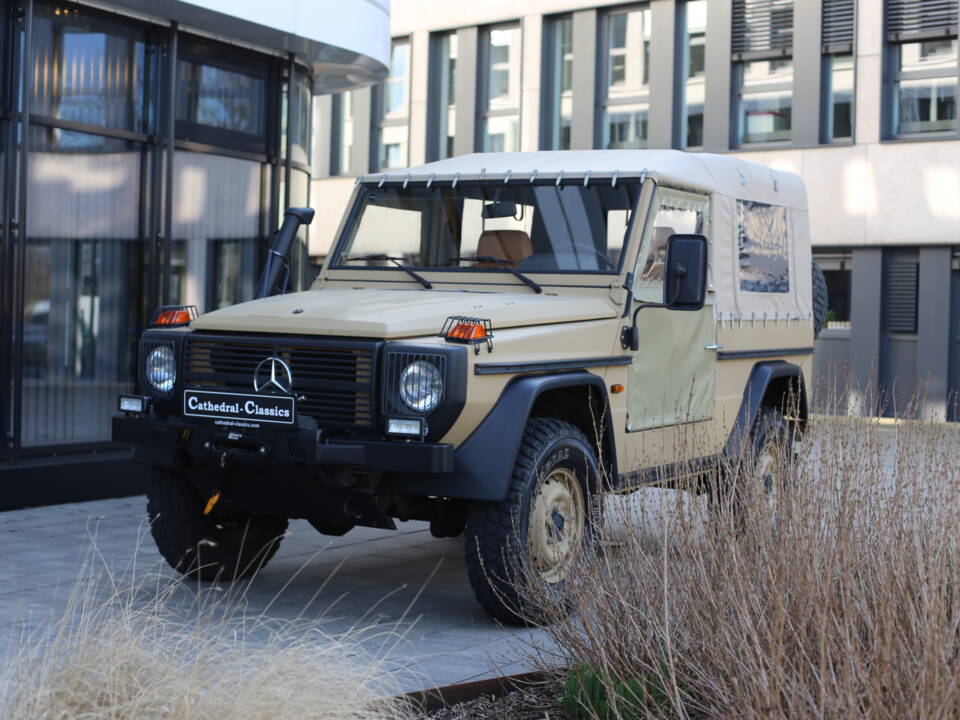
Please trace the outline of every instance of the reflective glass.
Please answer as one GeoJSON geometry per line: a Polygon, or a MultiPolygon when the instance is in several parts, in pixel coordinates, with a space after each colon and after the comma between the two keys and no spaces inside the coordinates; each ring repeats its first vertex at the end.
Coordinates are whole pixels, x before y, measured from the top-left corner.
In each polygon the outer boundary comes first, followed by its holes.
{"type": "Polygon", "coordinates": [[[651,31],[651,11],[646,8],[627,11],[613,12],[606,15],[607,31],[607,58],[606,73],[607,99],[622,98],[645,94],[649,91],[649,54],[651,31]]]}
{"type": "Polygon", "coordinates": [[[682,143],[684,147],[701,147],[703,143],[703,119],[706,75],[705,68],[706,0],[691,0],[684,5],[686,31],[683,90],[684,94],[684,118],[682,143]]]}
{"type": "Polygon", "coordinates": [[[492,29],[487,32],[487,110],[500,110],[518,108],[520,99],[520,26],[507,27],[492,29]]]}
{"type": "Polygon", "coordinates": [[[646,104],[635,106],[614,106],[606,110],[604,117],[603,130],[604,134],[603,147],[609,149],[628,149],[643,148],[647,147],[648,109],[646,104]]]}
{"type": "Polygon", "coordinates": [[[265,130],[265,103],[266,81],[261,78],[212,65],[180,59],[178,75],[177,119],[183,121],[254,135],[262,135],[265,130]]]}
{"type": "Polygon", "coordinates": [[[409,41],[394,41],[391,50],[391,59],[390,74],[383,87],[383,98],[382,113],[384,118],[403,117],[407,115],[409,84],[409,41]]]}
{"type": "MultiPolygon", "coordinates": [[[[57,119],[137,132],[146,132],[144,92],[145,74],[145,46],[143,33],[97,17],[89,16],[84,7],[53,8],[37,4],[33,24],[34,66],[32,112],[57,119]]],[[[91,143],[87,138],[77,136],[74,141],[91,143]]]]}
{"type": "Polygon", "coordinates": [[[30,135],[30,177],[27,189],[28,202],[25,277],[22,445],[33,446],[110,440],[110,418],[115,414],[117,394],[133,391],[138,320],[141,312],[143,280],[145,274],[143,244],[139,238],[141,145],[124,141],[34,126],[30,135]]]}
{"type": "Polygon", "coordinates": [[[852,55],[838,55],[827,57],[828,69],[826,76],[827,85],[825,89],[826,97],[825,108],[827,113],[826,122],[827,140],[850,139],[854,130],[852,126],[853,120],[854,62],[852,55]]]}
{"type": "Polygon", "coordinates": [[[379,146],[380,152],[379,167],[386,169],[404,167],[408,161],[408,125],[388,125],[381,128],[379,146]]]}
{"type": "Polygon", "coordinates": [[[483,132],[483,152],[510,152],[519,150],[519,121],[517,115],[498,115],[484,119],[483,132]]]}
{"type": "Polygon", "coordinates": [[[351,169],[352,160],[353,138],[352,92],[343,92],[339,97],[339,145],[337,155],[337,173],[342,174],[348,174],[351,169]]]}
{"type": "Polygon", "coordinates": [[[255,280],[254,263],[242,260],[255,253],[259,241],[263,192],[261,166],[259,162],[203,153],[179,151],[174,156],[173,234],[175,241],[170,293],[173,302],[196,305],[201,312],[251,299],[255,280]],[[228,270],[239,265],[243,274],[233,277],[228,270]]]}
{"type": "Polygon", "coordinates": [[[433,109],[437,114],[436,122],[437,132],[435,153],[437,159],[452,157],[456,123],[455,97],[457,52],[457,36],[455,32],[443,34],[437,38],[437,58],[439,75],[436,86],[439,93],[433,109]]]}
{"type": "Polygon", "coordinates": [[[793,72],[791,59],[778,59],[741,63],[740,143],[785,141],[790,139],[792,107],[792,88],[793,72]]]}
{"type": "Polygon", "coordinates": [[[569,149],[573,99],[572,92],[572,64],[573,60],[572,17],[563,17],[551,20],[551,39],[550,78],[551,106],[547,117],[550,124],[548,128],[549,149],[569,149]]]}
{"type": "Polygon", "coordinates": [[[292,114],[291,141],[291,160],[306,165],[310,163],[311,113],[313,98],[309,78],[304,74],[296,71],[293,86],[294,90],[293,95],[294,105],[292,114]]]}

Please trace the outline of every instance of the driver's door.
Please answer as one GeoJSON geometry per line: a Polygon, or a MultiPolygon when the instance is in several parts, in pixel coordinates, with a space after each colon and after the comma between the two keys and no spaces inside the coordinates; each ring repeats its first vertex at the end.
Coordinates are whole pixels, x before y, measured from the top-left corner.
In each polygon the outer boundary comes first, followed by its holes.
{"type": "MultiPolygon", "coordinates": [[[[639,350],[634,352],[629,373],[627,431],[633,432],[665,428],[713,419],[715,408],[716,330],[713,293],[708,291],[704,307],[698,311],[685,311],[651,308],[641,310],[637,315],[639,350]]],[[[674,233],[700,233],[710,238],[710,196],[659,187],[654,198],[655,212],[645,228],[634,274],[634,298],[637,303],[663,301],[664,263],[667,239],[674,233]]],[[[671,448],[662,448],[664,458],[671,454],[671,448]]],[[[645,453],[649,459],[651,450],[646,448],[645,453]]]]}

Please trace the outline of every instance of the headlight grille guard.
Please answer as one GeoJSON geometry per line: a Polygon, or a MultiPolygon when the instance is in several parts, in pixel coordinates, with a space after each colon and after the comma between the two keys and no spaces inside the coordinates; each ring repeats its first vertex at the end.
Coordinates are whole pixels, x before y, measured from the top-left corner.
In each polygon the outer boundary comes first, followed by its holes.
{"type": "Polygon", "coordinates": [[[419,352],[391,351],[386,352],[385,372],[383,377],[382,410],[384,416],[397,417],[409,417],[422,418],[428,416],[442,405],[446,395],[447,377],[447,359],[445,355],[427,352],[419,352]],[[403,371],[408,365],[419,361],[428,362],[434,365],[439,371],[441,375],[443,386],[441,397],[436,407],[429,411],[419,412],[409,407],[402,399],[400,393],[400,378],[403,371]]]}
{"type": "Polygon", "coordinates": [[[147,331],[141,336],[138,349],[138,382],[141,392],[153,398],[160,399],[171,399],[181,385],[181,349],[183,337],[188,333],[184,332],[164,331],[157,332],[147,331]],[[147,379],[146,364],[151,350],[161,346],[169,347],[173,351],[175,374],[174,387],[168,392],[164,393],[155,388],[147,379]]]}

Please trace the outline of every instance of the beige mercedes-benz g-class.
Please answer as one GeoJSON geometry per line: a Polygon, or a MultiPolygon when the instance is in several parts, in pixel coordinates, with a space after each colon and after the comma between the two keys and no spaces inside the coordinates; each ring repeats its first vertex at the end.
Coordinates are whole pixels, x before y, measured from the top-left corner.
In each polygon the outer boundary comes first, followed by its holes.
{"type": "Polygon", "coordinates": [[[532,570],[551,597],[562,596],[575,554],[591,541],[591,499],[600,493],[670,482],[689,458],[676,457],[678,447],[696,447],[703,461],[739,452],[742,444],[790,440],[807,420],[806,388],[816,327],[825,314],[825,290],[812,270],[805,189],[799,177],[727,156],[664,151],[626,150],[480,154],[360,178],[323,270],[309,291],[275,295],[286,251],[299,224],[313,219],[310,209],[289,209],[258,288],[258,299],[197,317],[188,308],[162,307],[140,341],[140,394],[121,397],[112,437],[135,447],[136,458],[153,467],[147,505],[160,553],[178,570],[203,578],[246,576],[271,558],[290,518],[305,518],[324,534],[340,535],[359,525],[393,530],[396,520],[425,520],[436,537],[464,535],[469,578],[479,603],[497,619],[514,623],[537,614],[519,590],[519,572],[532,570]]]}

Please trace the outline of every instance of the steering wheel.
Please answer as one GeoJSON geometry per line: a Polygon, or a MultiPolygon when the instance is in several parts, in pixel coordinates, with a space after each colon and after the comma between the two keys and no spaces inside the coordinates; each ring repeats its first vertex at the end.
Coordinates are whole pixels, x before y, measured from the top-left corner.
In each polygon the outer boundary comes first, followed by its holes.
{"type": "Polygon", "coordinates": [[[616,270],[618,266],[606,254],[599,251],[595,247],[576,243],[572,243],[572,247],[578,249],[591,251],[606,264],[607,268],[610,269],[616,270]]]}

